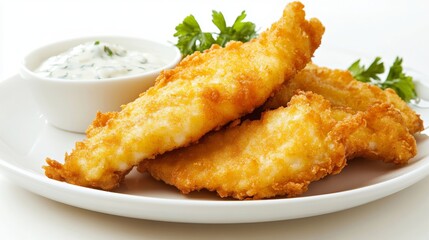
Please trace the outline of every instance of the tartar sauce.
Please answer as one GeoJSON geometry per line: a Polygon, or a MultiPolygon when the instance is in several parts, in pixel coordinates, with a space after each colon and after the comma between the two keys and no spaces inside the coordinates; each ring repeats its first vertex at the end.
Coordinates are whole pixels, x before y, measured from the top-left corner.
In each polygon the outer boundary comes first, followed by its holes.
{"type": "Polygon", "coordinates": [[[46,77],[68,79],[103,79],[136,74],[152,70],[162,66],[162,62],[152,55],[144,52],[127,50],[117,44],[112,44],[98,41],[94,41],[79,45],[59,55],[51,57],[42,63],[40,67],[36,69],[36,73],[46,77]]]}

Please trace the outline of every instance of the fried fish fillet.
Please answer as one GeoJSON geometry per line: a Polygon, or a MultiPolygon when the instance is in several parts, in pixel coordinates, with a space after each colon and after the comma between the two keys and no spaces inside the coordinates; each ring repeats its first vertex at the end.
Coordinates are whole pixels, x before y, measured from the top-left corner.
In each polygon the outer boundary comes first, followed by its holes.
{"type": "Polygon", "coordinates": [[[417,154],[417,144],[414,136],[410,133],[402,114],[393,104],[385,103],[381,103],[369,107],[364,118],[365,124],[347,137],[345,144],[347,147],[346,153],[347,159],[360,158],[379,160],[389,163],[394,163],[398,165],[404,165],[417,154]]]}
{"type": "Polygon", "coordinates": [[[309,92],[295,95],[286,108],[282,107],[271,111],[264,112],[260,120],[246,120],[241,125],[232,127],[206,135],[197,144],[160,155],[155,159],[142,162],[137,169],[141,172],[147,172],[157,179],[175,186],[184,193],[204,189],[215,191],[222,197],[231,197],[239,199],[260,199],[286,195],[290,197],[299,195],[306,191],[310,183],[331,174],[339,173],[345,165],[348,158],[370,153],[385,155],[360,139],[371,139],[380,133],[379,125],[383,125],[382,131],[389,131],[382,134],[389,135],[390,146],[402,150],[404,154],[393,158],[409,158],[415,155],[416,143],[414,138],[408,131],[399,112],[389,104],[382,104],[369,107],[365,112],[357,112],[349,108],[331,106],[330,102],[319,95],[309,92]],[[401,128],[403,131],[390,131],[401,128]]]}
{"type": "Polygon", "coordinates": [[[335,70],[315,65],[310,63],[290,81],[285,82],[276,94],[265,103],[264,109],[274,109],[280,106],[286,106],[287,103],[295,93],[296,90],[311,91],[321,95],[328,100],[334,105],[339,106],[346,106],[359,111],[364,111],[375,104],[380,103],[392,103],[400,112],[405,121],[407,127],[412,134],[419,132],[423,130],[423,122],[417,113],[412,109],[398,96],[394,90],[390,89],[383,90],[376,86],[355,80],[349,71],[341,70],[335,70]]]}
{"type": "Polygon", "coordinates": [[[208,132],[248,113],[265,102],[275,89],[292,77],[307,64],[320,44],[324,29],[323,25],[316,19],[306,20],[302,3],[294,2],[287,5],[281,18],[257,38],[247,43],[231,42],[224,48],[214,46],[203,53],[196,53],[183,59],[175,69],[163,72],[156,80],[156,85],[141,95],[134,101],[124,106],[120,112],[114,113],[99,114],[87,132],[87,138],[81,142],[77,142],[71,153],[66,155],[63,164],[49,158],[47,160],[48,166],[44,166],[46,177],[78,185],[109,190],[117,187],[127,173],[142,160],[153,158],[157,155],[195,142],[208,132]]]}

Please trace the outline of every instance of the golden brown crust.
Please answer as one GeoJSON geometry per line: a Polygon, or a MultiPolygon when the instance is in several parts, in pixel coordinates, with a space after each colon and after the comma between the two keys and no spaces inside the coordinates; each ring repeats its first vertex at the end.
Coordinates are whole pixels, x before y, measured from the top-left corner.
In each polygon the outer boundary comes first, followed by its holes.
{"type": "Polygon", "coordinates": [[[275,108],[279,106],[285,106],[297,90],[311,91],[320,94],[328,100],[335,106],[348,108],[353,111],[366,111],[366,127],[355,133],[348,138],[349,143],[348,158],[361,157],[381,160],[387,162],[393,162],[397,164],[406,164],[416,153],[416,145],[414,137],[406,132],[413,134],[423,130],[423,123],[419,116],[391,89],[382,90],[378,87],[362,82],[356,81],[348,71],[340,70],[336,70],[318,66],[314,64],[308,64],[305,68],[292,79],[284,84],[264,105],[265,109],[275,108]],[[386,122],[382,122],[385,118],[386,122]]]}
{"type": "Polygon", "coordinates": [[[324,29],[321,23],[316,18],[306,22],[302,3],[295,2],[287,6],[281,19],[257,38],[247,43],[231,42],[224,48],[214,46],[203,53],[196,53],[183,59],[175,69],[162,72],[156,81],[156,85],[140,95],[135,101],[128,104],[117,114],[99,115],[92,126],[88,128],[88,138],[76,144],[75,149],[65,158],[64,165],[48,158],[48,165],[44,167],[48,177],[74,184],[108,190],[117,187],[127,172],[144,159],[153,158],[157,155],[195,142],[208,132],[244,115],[263,104],[273,91],[305,66],[312,56],[314,51],[320,44],[324,29]]]}
{"type": "Polygon", "coordinates": [[[383,90],[376,86],[361,82],[355,80],[349,72],[344,70],[335,70],[310,64],[292,79],[284,83],[274,96],[268,100],[264,107],[267,109],[274,109],[280,106],[285,106],[294,94],[296,90],[311,91],[323,96],[335,106],[346,106],[358,111],[364,111],[375,104],[382,103],[392,103],[400,112],[405,121],[406,126],[412,134],[419,132],[423,130],[423,122],[417,114],[391,89],[383,90]]]}
{"type": "Polygon", "coordinates": [[[402,164],[406,162],[416,154],[416,143],[413,137],[408,131],[399,112],[389,104],[382,104],[369,107],[368,111],[360,112],[346,107],[331,107],[330,103],[317,94],[301,92],[291,98],[287,108],[281,107],[271,111],[264,112],[260,120],[244,121],[241,125],[235,126],[207,135],[196,145],[176,150],[140,164],[139,171],[148,172],[155,178],[175,186],[184,193],[205,189],[217,192],[219,196],[241,199],[252,199],[269,198],[277,196],[296,196],[305,192],[311,182],[321,179],[327,175],[339,173],[345,165],[347,159],[359,156],[381,158],[386,161],[402,164]]]}
{"type": "Polygon", "coordinates": [[[110,119],[117,117],[118,113],[116,112],[107,112],[105,113],[97,112],[96,117],[86,131],[86,135],[88,138],[93,136],[95,135],[103,129],[103,127],[105,127],[110,119]]]}
{"type": "Polygon", "coordinates": [[[293,99],[287,108],[281,107],[273,111],[265,112],[260,120],[252,121],[245,121],[239,126],[212,133],[202,138],[198,144],[186,148],[182,148],[159,156],[153,160],[144,161],[139,167],[139,171],[147,171],[154,177],[177,187],[184,193],[204,189],[215,191],[222,197],[233,197],[239,199],[256,199],[287,195],[296,196],[306,191],[309,183],[318,180],[331,173],[334,169],[338,171],[345,166],[345,147],[340,143],[342,135],[330,135],[330,130],[335,126],[336,122],[331,116],[330,104],[319,96],[308,93],[299,95],[293,99]]]}
{"type": "Polygon", "coordinates": [[[415,138],[409,132],[401,113],[392,105],[387,103],[377,104],[369,108],[366,112],[362,113],[365,121],[364,125],[358,129],[346,139],[347,153],[348,159],[356,157],[381,160],[385,162],[392,162],[401,165],[405,164],[417,154],[417,146],[415,138]]]}

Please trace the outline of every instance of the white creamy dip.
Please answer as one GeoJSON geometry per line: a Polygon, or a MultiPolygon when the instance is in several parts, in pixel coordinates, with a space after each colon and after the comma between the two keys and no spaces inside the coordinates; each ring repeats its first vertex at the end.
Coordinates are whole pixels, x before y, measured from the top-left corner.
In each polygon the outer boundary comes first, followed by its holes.
{"type": "Polygon", "coordinates": [[[42,63],[40,67],[36,69],[36,73],[46,77],[68,79],[104,79],[136,74],[152,70],[160,67],[164,64],[152,55],[145,52],[125,50],[121,45],[107,43],[99,41],[94,41],[79,45],[59,55],[51,57],[42,63]]]}

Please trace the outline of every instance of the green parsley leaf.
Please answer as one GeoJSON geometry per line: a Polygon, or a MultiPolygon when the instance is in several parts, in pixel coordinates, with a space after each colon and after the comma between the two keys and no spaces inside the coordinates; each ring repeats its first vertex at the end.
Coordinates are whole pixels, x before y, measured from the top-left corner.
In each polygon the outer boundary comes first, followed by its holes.
{"type": "Polygon", "coordinates": [[[94,45],[99,45],[100,43],[100,41],[96,41],[95,40],[94,45]]]}
{"type": "Polygon", "coordinates": [[[240,16],[237,17],[233,25],[230,27],[227,26],[223,13],[212,10],[212,23],[221,31],[218,33],[203,32],[200,26],[193,15],[187,16],[175,29],[176,33],[173,35],[179,39],[176,45],[184,56],[189,55],[196,51],[203,51],[209,48],[214,44],[218,44],[223,47],[227,44],[226,43],[232,40],[246,42],[257,36],[255,29],[255,24],[248,22],[242,22],[246,16],[245,11],[242,12],[240,16]]]}
{"type": "Polygon", "coordinates": [[[244,10],[236,19],[234,23],[231,27],[227,27],[223,14],[220,12],[213,11],[213,23],[217,26],[220,31],[216,40],[216,43],[223,47],[227,44],[226,43],[232,40],[246,42],[257,36],[255,29],[255,24],[250,22],[243,22],[246,15],[244,10]]]}
{"type": "Polygon", "coordinates": [[[356,79],[362,82],[366,82],[368,83],[372,81],[370,80],[375,80],[377,81],[381,79],[378,76],[378,74],[384,73],[385,69],[384,70],[384,65],[382,62],[380,63],[381,58],[380,57],[376,57],[375,59],[367,69],[366,70],[364,65],[360,65],[360,59],[354,62],[348,69],[356,79]]]}
{"type": "Polygon", "coordinates": [[[403,59],[398,57],[397,57],[394,62],[392,66],[390,67],[388,75],[385,81],[381,85],[382,89],[389,88],[394,89],[397,93],[404,101],[408,102],[413,99],[417,98],[417,95],[413,81],[412,77],[405,74],[403,71],[402,63],[403,59]]]}
{"type": "Polygon", "coordinates": [[[202,31],[198,23],[193,15],[189,15],[184,19],[182,23],[176,26],[176,32],[173,36],[178,37],[178,41],[176,45],[184,56],[191,54],[196,51],[202,51],[209,48],[215,41],[211,34],[212,33],[202,32],[202,31]]]}
{"type": "Polygon", "coordinates": [[[369,83],[377,86],[383,89],[390,88],[394,90],[405,102],[409,102],[413,99],[417,98],[417,94],[415,88],[412,77],[407,75],[403,71],[402,62],[402,58],[397,57],[392,65],[389,69],[386,79],[382,81],[379,75],[385,73],[384,63],[382,62],[380,57],[376,57],[369,67],[366,69],[364,65],[360,65],[360,59],[351,64],[348,69],[356,80],[369,83]]]}

